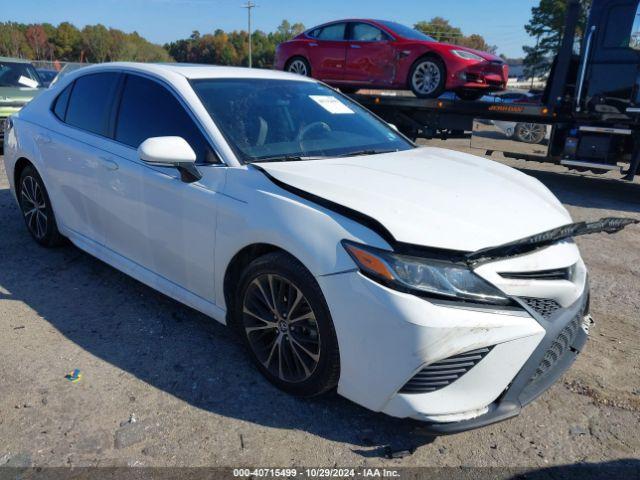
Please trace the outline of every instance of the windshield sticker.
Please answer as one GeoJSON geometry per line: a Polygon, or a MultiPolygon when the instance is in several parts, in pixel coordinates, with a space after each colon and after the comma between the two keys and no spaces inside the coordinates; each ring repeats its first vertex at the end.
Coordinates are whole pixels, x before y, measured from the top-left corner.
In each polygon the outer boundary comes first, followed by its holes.
{"type": "Polygon", "coordinates": [[[333,114],[354,114],[355,112],[337,98],[329,95],[309,95],[309,99],[310,98],[322,107],[327,111],[333,114]]]}
{"type": "Polygon", "coordinates": [[[38,86],[38,82],[30,78],[21,75],[18,79],[18,83],[27,87],[32,88],[37,88],[38,86]]]}

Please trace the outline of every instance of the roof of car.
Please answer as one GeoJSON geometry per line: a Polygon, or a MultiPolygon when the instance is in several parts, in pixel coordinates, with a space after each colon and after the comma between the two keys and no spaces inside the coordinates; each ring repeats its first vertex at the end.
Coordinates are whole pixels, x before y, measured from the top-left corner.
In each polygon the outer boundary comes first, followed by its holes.
{"type": "Polygon", "coordinates": [[[168,74],[177,74],[189,79],[222,78],[252,78],[273,79],[307,81],[313,81],[312,79],[298,75],[280,71],[256,68],[236,67],[222,66],[199,64],[175,63],[149,63],[127,62],[112,62],[99,64],[77,70],[77,72],[89,72],[89,70],[109,70],[113,69],[120,70],[125,69],[151,73],[164,76],[168,74]]]}
{"type": "Polygon", "coordinates": [[[19,58],[8,57],[0,56],[0,62],[5,62],[20,63],[29,64],[32,62],[29,60],[27,60],[19,58]]]}

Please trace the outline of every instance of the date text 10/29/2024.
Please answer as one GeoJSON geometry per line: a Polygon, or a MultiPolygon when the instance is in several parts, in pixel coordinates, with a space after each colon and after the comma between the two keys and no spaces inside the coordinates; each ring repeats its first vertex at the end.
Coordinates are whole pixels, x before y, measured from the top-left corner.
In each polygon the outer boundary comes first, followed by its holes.
{"type": "Polygon", "coordinates": [[[240,478],[246,477],[261,478],[274,478],[278,477],[287,478],[395,478],[400,477],[399,470],[378,468],[363,468],[359,469],[347,468],[256,468],[241,468],[233,470],[233,476],[240,478]]]}

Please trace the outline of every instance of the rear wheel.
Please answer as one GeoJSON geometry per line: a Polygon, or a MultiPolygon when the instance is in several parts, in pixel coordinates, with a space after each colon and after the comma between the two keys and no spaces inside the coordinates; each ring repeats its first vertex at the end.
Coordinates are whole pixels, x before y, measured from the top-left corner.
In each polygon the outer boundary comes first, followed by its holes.
{"type": "Polygon", "coordinates": [[[256,365],[263,375],[276,386],[292,394],[303,396],[314,396],[334,388],[337,384],[339,373],[339,360],[337,339],[329,311],[321,291],[314,277],[303,265],[287,254],[278,252],[263,256],[250,264],[241,277],[235,305],[235,320],[240,328],[243,338],[256,365]]]}
{"type": "Polygon", "coordinates": [[[288,61],[286,68],[286,71],[300,75],[308,77],[312,76],[311,75],[311,68],[307,60],[302,57],[295,57],[288,61]]]}
{"type": "Polygon", "coordinates": [[[63,236],[59,233],[49,197],[41,177],[32,165],[25,167],[21,173],[17,187],[17,192],[19,203],[27,228],[33,239],[41,245],[48,247],[60,245],[63,241],[63,236]]]}
{"type": "Polygon", "coordinates": [[[409,86],[412,92],[419,98],[437,98],[444,92],[446,79],[446,69],[444,64],[439,58],[433,57],[424,57],[416,61],[410,70],[408,81],[409,86]]]}

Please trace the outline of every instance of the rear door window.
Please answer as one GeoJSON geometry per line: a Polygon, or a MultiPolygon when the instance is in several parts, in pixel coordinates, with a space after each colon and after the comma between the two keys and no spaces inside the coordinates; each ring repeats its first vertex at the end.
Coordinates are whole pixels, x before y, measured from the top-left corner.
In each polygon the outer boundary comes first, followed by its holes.
{"type": "Polygon", "coordinates": [[[119,73],[106,72],[87,75],[77,78],[70,96],[65,119],[66,124],[103,136],[109,136],[109,126],[114,97],[117,90],[120,77],[119,73]]]}
{"type": "Polygon", "coordinates": [[[167,88],[155,81],[135,75],[127,75],[119,108],[115,133],[115,140],[135,148],[148,138],[166,136],[179,136],[186,140],[193,149],[199,163],[219,163],[203,134],[199,129],[192,118],[178,100],[167,88]]]}

